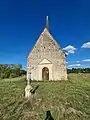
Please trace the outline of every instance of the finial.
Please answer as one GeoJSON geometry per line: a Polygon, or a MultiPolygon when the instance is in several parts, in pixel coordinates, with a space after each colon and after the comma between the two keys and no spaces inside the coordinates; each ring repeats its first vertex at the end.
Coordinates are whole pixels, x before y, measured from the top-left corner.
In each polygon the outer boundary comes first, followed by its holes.
{"type": "Polygon", "coordinates": [[[48,16],[46,16],[46,27],[48,31],[49,29],[49,25],[48,16]]]}

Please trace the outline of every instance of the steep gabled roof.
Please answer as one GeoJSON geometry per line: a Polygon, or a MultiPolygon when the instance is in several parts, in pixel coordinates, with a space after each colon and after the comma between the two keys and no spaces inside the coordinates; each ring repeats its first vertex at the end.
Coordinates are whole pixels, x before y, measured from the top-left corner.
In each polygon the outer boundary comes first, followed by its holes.
{"type": "MultiPolygon", "coordinates": [[[[47,29],[48,28],[44,28],[43,32],[41,33],[35,45],[36,47],[37,45],[42,38],[43,40],[43,41],[51,39],[49,40],[52,40],[57,47],[59,49],[65,54],[61,48],[57,43],[56,41],[47,29]]],[[[33,50],[35,48],[31,49],[33,50]]],[[[30,54],[29,53],[29,55],[30,55],[30,54]]],[[[31,51],[31,52],[32,52],[32,51],[31,51]]]]}
{"type": "Polygon", "coordinates": [[[62,51],[63,54],[65,54],[61,48],[57,43],[55,39],[53,37],[49,31],[49,27],[48,16],[46,18],[46,26],[40,35],[36,43],[33,48],[28,57],[29,57],[32,52],[36,46],[41,45],[41,43],[46,41],[49,40],[47,41],[52,41],[52,43],[56,46],[58,50],[62,51]]]}
{"type": "Polygon", "coordinates": [[[37,41],[36,44],[38,43],[41,37],[43,37],[44,40],[49,40],[50,39],[54,41],[54,42],[57,46],[57,47],[61,48],[57,43],[56,41],[47,29],[48,28],[44,28],[44,29],[37,41]]]}

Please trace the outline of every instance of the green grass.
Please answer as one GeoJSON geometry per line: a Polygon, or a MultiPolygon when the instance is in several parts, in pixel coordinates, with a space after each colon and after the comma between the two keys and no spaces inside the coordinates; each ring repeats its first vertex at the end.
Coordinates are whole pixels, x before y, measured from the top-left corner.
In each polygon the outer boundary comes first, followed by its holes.
{"type": "Polygon", "coordinates": [[[69,75],[69,80],[67,81],[49,82],[32,82],[32,86],[35,87],[38,85],[39,85],[39,87],[34,95],[30,100],[26,100],[24,97],[24,91],[26,84],[25,78],[23,77],[12,79],[8,79],[0,80],[0,120],[44,120],[46,116],[46,111],[50,110],[51,113],[54,120],[90,120],[90,75],[78,75],[73,74],[69,75]]]}

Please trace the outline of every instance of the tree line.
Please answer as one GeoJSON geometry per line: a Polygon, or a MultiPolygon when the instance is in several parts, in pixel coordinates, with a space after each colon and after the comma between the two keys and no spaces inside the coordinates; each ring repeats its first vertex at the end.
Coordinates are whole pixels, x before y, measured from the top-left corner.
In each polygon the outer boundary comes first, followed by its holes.
{"type": "Polygon", "coordinates": [[[5,78],[13,78],[21,76],[26,74],[26,71],[22,69],[22,65],[20,64],[0,64],[0,78],[4,79],[5,78]]]}
{"type": "Polygon", "coordinates": [[[67,72],[70,73],[90,73],[90,68],[74,68],[70,69],[67,69],[67,72]]]}
{"type": "MultiPolygon", "coordinates": [[[[1,79],[8,78],[13,78],[18,77],[24,75],[26,75],[26,71],[22,69],[22,65],[20,64],[0,64],[0,77],[1,79]]],[[[71,69],[67,69],[67,73],[90,73],[90,68],[73,68],[71,69]]]]}

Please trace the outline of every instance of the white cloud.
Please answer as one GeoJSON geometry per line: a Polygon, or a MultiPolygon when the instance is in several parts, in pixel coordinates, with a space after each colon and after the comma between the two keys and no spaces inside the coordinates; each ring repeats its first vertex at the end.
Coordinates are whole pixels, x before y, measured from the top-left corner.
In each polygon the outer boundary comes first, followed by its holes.
{"type": "Polygon", "coordinates": [[[68,51],[68,53],[70,53],[74,54],[76,49],[74,46],[69,45],[66,47],[62,49],[68,51]]]}
{"type": "Polygon", "coordinates": [[[66,62],[67,64],[69,63],[67,62],[66,62]]]}
{"type": "Polygon", "coordinates": [[[82,48],[90,48],[90,42],[86,42],[88,43],[84,43],[81,47],[82,48]]]}
{"type": "Polygon", "coordinates": [[[84,59],[86,60],[81,60],[84,62],[90,62],[90,59],[84,59]]]}
{"type": "Polygon", "coordinates": [[[80,64],[70,64],[72,65],[68,65],[68,67],[78,67],[82,65],[80,64]]]}
{"type": "Polygon", "coordinates": [[[80,63],[80,61],[76,61],[76,63],[80,63]]]}

